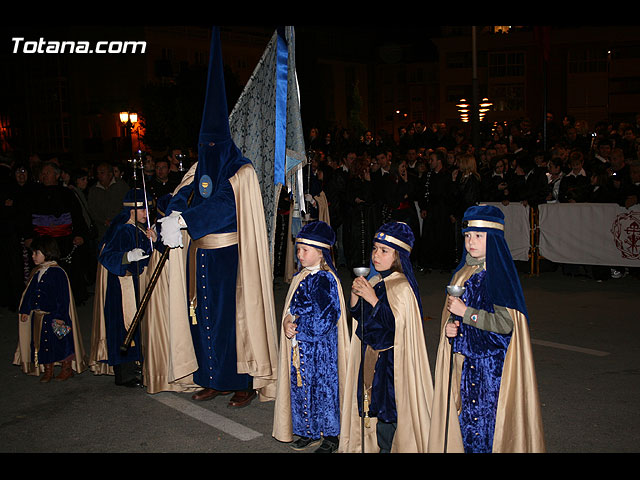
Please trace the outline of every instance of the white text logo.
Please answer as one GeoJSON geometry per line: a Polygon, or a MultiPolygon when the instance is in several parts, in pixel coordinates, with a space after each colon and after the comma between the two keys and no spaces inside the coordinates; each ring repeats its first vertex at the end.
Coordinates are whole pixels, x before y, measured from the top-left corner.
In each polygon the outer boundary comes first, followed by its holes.
{"type": "Polygon", "coordinates": [[[14,44],[13,53],[21,53],[28,54],[41,53],[50,54],[71,53],[90,54],[90,53],[111,54],[145,53],[146,47],[146,41],[97,41],[94,48],[89,41],[48,41],[41,37],[38,41],[32,40],[26,40],[22,37],[13,37],[12,40],[14,44]]]}

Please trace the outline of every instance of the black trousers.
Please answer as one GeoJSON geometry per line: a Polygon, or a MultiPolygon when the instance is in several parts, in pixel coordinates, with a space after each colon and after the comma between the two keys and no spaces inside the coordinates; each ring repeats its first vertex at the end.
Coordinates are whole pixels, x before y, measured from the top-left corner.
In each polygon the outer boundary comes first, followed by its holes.
{"type": "Polygon", "coordinates": [[[389,423],[378,420],[377,424],[377,428],[376,432],[378,445],[380,449],[380,453],[390,453],[393,440],[397,426],[397,423],[389,423]]]}

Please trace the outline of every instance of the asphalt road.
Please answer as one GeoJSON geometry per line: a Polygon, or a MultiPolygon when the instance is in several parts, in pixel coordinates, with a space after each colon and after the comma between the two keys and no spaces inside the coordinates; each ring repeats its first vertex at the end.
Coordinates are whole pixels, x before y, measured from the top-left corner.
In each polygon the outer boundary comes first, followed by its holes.
{"type": "MultiPolygon", "coordinates": [[[[0,309],[2,332],[0,347],[4,361],[0,365],[2,392],[0,399],[0,453],[292,453],[290,447],[271,438],[273,402],[254,402],[246,408],[235,410],[226,407],[228,396],[196,404],[187,393],[148,394],[141,388],[116,387],[112,377],[94,375],[88,371],[65,382],[40,384],[37,378],[25,375],[12,362],[17,342],[17,314],[0,309]]],[[[530,316],[530,326],[548,453],[586,453],[637,452],[640,427],[640,361],[638,357],[640,280],[629,276],[599,283],[584,277],[569,277],[553,270],[533,277],[522,273],[521,279],[530,316]]],[[[418,274],[425,315],[425,329],[430,362],[433,369],[439,332],[438,323],[449,273],[418,274]]],[[[87,354],[91,332],[92,298],[78,309],[87,354]]],[[[288,285],[277,279],[275,285],[276,308],[279,317],[288,285]]],[[[350,272],[340,271],[344,289],[348,291],[351,283],[350,272]]]]}

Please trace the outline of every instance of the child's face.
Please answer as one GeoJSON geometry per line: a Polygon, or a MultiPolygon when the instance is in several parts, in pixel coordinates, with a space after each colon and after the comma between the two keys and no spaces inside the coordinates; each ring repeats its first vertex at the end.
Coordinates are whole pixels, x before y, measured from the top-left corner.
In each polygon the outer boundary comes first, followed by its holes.
{"type": "Polygon", "coordinates": [[[465,243],[465,247],[468,253],[474,258],[484,258],[486,255],[486,232],[476,231],[467,231],[464,235],[465,243]]]}
{"type": "Polygon", "coordinates": [[[298,243],[297,246],[297,257],[302,267],[314,267],[319,265],[323,257],[322,253],[319,249],[303,244],[298,243]]]}
{"type": "Polygon", "coordinates": [[[130,216],[131,220],[133,220],[135,214],[135,219],[137,223],[143,224],[146,223],[147,219],[146,210],[144,209],[132,209],[131,212],[130,216]]]}
{"type": "Polygon", "coordinates": [[[35,265],[39,265],[43,263],[45,261],[45,257],[43,253],[39,250],[36,250],[32,252],[32,259],[35,265]]]}
{"type": "Polygon", "coordinates": [[[396,258],[396,250],[393,248],[381,243],[375,242],[373,246],[372,255],[371,256],[374,267],[377,271],[384,271],[389,270],[392,266],[396,258]]]}

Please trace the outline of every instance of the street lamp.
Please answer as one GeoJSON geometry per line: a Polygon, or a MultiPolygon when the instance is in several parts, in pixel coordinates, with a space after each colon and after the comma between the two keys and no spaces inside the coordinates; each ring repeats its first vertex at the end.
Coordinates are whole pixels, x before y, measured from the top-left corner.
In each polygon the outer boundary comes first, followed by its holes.
{"type": "Polygon", "coordinates": [[[469,122],[469,109],[470,105],[467,101],[467,100],[463,98],[463,99],[459,100],[461,101],[455,106],[458,107],[458,112],[460,113],[461,121],[465,123],[469,122]]]}
{"type": "MultiPolygon", "coordinates": [[[[127,130],[129,134],[128,137],[131,143],[130,150],[134,149],[133,148],[132,139],[132,132],[136,127],[138,120],[138,114],[135,112],[122,111],[119,114],[120,121],[127,130]]],[[[139,138],[139,134],[138,137],[138,148],[140,143],[139,138]]]]}
{"type": "MultiPolygon", "coordinates": [[[[471,103],[464,98],[455,106],[458,107],[458,112],[460,113],[461,121],[465,123],[469,122],[470,118],[469,118],[471,103]]],[[[483,120],[487,112],[489,112],[490,108],[493,104],[485,96],[478,106],[478,117],[479,121],[483,120]]]]}
{"type": "Polygon", "coordinates": [[[489,102],[488,98],[483,98],[482,102],[479,105],[479,117],[480,121],[482,121],[486,114],[486,113],[490,111],[490,108],[493,104],[489,102]]]}

